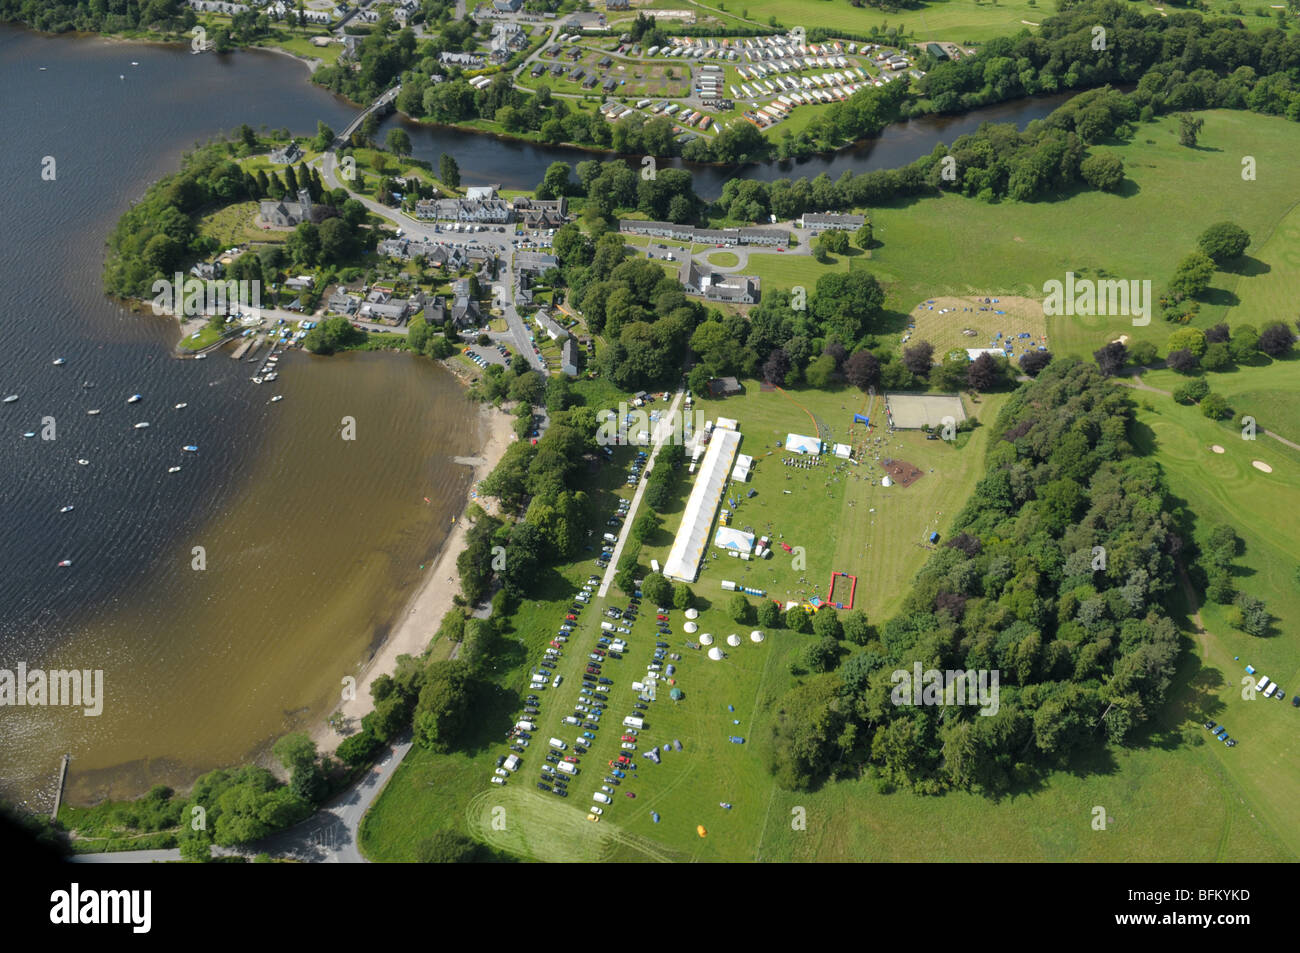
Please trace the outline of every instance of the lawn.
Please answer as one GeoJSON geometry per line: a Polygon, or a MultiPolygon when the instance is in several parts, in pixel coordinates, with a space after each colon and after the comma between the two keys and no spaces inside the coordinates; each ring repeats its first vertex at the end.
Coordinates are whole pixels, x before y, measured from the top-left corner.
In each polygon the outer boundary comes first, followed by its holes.
{"type": "Polygon", "coordinates": [[[1239,743],[1233,750],[1215,742],[1209,745],[1214,765],[1225,778],[1235,799],[1247,804],[1294,856],[1300,853],[1300,804],[1294,797],[1300,777],[1293,750],[1300,709],[1269,699],[1242,700],[1244,665],[1251,664],[1280,683],[1291,694],[1300,694],[1300,645],[1287,635],[1300,617],[1300,588],[1295,584],[1300,561],[1296,554],[1294,525],[1277,515],[1295,511],[1300,502],[1300,458],[1266,437],[1244,442],[1233,430],[1204,418],[1196,408],[1177,405],[1169,398],[1142,393],[1141,400],[1153,409],[1139,412],[1138,448],[1155,450],[1173,492],[1195,516],[1195,535],[1202,540],[1216,524],[1229,524],[1245,543],[1234,574],[1237,588],[1265,600],[1277,621],[1272,637],[1257,638],[1231,628],[1228,608],[1210,603],[1201,608],[1207,636],[1195,649],[1199,668],[1180,703],[1193,724],[1208,718],[1226,724],[1239,743]],[[1270,463],[1274,472],[1266,474],[1250,465],[1256,459],[1270,463]],[[1222,455],[1209,451],[1212,443],[1225,447],[1222,455]]]}
{"type": "Polygon", "coordinates": [[[910,316],[915,327],[904,336],[927,341],[933,345],[935,360],[940,361],[952,350],[995,347],[1002,349],[1005,341],[1010,340],[1014,348],[1013,359],[1042,343],[1046,329],[1041,303],[1033,299],[1006,297],[986,298],[938,297],[919,303],[910,316]],[[1028,339],[1018,337],[1021,333],[1031,334],[1028,339]]]}
{"type": "MultiPolygon", "coordinates": [[[[1133,142],[1110,146],[1124,161],[1128,182],[1122,195],[1085,191],[1057,201],[988,204],[952,195],[900,202],[870,211],[878,245],[868,266],[887,288],[886,308],[898,318],[888,329],[901,329],[903,316],[920,301],[939,295],[1021,295],[1042,300],[1045,280],[1063,281],[1068,270],[1080,277],[1150,280],[1153,297],[1160,297],[1178,261],[1195,247],[1196,237],[1210,224],[1228,219],[1242,226],[1261,244],[1247,255],[1300,258],[1294,219],[1279,227],[1295,206],[1300,189],[1300,168],[1290,159],[1300,142],[1300,128],[1284,120],[1241,111],[1207,111],[1199,149],[1178,145],[1175,118],[1140,125],[1133,142]],[[1242,142],[1269,173],[1249,182],[1241,180],[1242,142]]],[[[1281,273],[1274,284],[1261,265],[1248,263],[1245,275],[1218,271],[1194,324],[1204,327],[1222,320],[1241,320],[1233,306],[1240,296],[1255,321],[1286,301],[1287,276],[1281,273]]],[[[1048,316],[1048,331],[1052,352],[1085,356],[1121,334],[1162,344],[1174,327],[1160,319],[1158,306],[1149,326],[1133,327],[1131,317],[1048,316]]]]}
{"type": "Polygon", "coordinates": [[[713,265],[722,268],[729,268],[737,266],[740,261],[739,256],[731,252],[716,252],[708,255],[706,260],[713,265]]]}
{"type": "Polygon", "coordinates": [[[822,265],[810,255],[799,255],[788,253],[750,252],[745,273],[761,277],[763,291],[777,288],[788,289],[798,286],[805,287],[810,295],[820,276],[830,271],[847,272],[850,268],[850,262],[862,256],[861,250],[852,249],[848,255],[830,255],[830,264],[822,265]]]}

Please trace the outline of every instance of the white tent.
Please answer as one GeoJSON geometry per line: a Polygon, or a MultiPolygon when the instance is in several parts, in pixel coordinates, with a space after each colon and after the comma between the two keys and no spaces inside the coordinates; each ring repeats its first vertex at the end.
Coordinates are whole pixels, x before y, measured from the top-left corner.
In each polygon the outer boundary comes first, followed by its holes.
{"type": "Polygon", "coordinates": [[[700,643],[705,646],[712,645],[714,640],[712,635],[708,633],[703,633],[700,637],[700,643]]]}
{"type": "Polygon", "coordinates": [[[891,478],[886,474],[882,479],[881,484],[884,487],[888,487],[892,485],[891,478]]]}
{"type": "Polygon", "coordinates": [[[692,621],[685,622],[683,627],[685,632],[689,634],[692,634],[698,631],[698,624],[692,621]]]}
{"type": "Polygon", "coordinates": [[[717,430],[710,441],[669,554],[664,564],[663,575],[677,581],[694,582],[708,542],[708,538],[742,435],[735,430],[717,430]]]}
{"type": "Polygon", "coordinates": [[[714,424],[716,428],[732,430],[738,430],[738,422],[733,419],[719,416],[714,424]]]}
{"type": "Polygon", "coordinates": [[[821,454],[822,443],[818,438],[790,433],[786,437],[785,449],[790,452],[802,454],[821,454]]]}
{"type": "Polygon", "coordinates": [[[715,536],[715,545],[721,548],[748,553],[753,551],[755,539],[754,535],[729,527],[719,527],[715,536]]]}
{"type": "Polygon", "coordinates": [[[698,618],[699,613],[697,609],[693,608],[688,608],[684,613],[686,618],[692,620],[698,618]]]}
{"type": "Polygon", "coordinates": [[[764,636],[762,632],[757,630],[755,630],[750,633],[750,640],[755,643],[759,643],[764,640],[764,636]]]}
{"type": "Polygon", "coordinates": [[[716,646],[709,649],[708,657],[713,660],[720,660],[724,657],[723,652],[716,646]]]}
{"type": "Polygon", "coordinates": [[[851,455],[851,447],[846,444],[835,444],[833,448],[833,452],[836,457],[848,459],[851,455]]]}
{"type": "Polygon", "coordinates": [[[741,645],[741,639],[737,634],[733,633],[727,637],[727,644],[734,647],[741,645]]]}

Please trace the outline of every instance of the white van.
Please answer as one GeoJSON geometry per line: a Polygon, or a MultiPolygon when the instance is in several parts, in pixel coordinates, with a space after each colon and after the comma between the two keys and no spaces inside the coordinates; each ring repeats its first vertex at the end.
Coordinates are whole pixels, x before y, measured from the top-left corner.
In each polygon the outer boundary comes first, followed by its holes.
{"type": "Polygon", "coordinates": [[[551,737],[548,742],[551,747],[557,750],[567,750],[567,743],[557,738],[551,737]]]}
{"type": "Polygon", "coordinates": [[[1262,675],[1256,685],[1256,689],[1261,692],[1263,692],[1265,697],[1271,695],[1273,686],[1270,679],[1262,675]]]}
{"type": "Polygon", "coordinates": [[[567,775],[573,776],[578,773],[578,768],[572,763],[566,761],[562,761],[556,765],[557,770],[567,775]]]}
{"type": "Polygon", "coordinates": [[[633,691],[640,692],[644,690],[644,684],[639,681],[634,681],[630,684],[633,691]]]}
{"type": "Polygon", "coordinates": [[[603,533],[603,539],[607,542],[613,543],[617,542],[618,537],[611,533],[603,533]]]}
{"type": "Polygon", "coordinates": [[[535,725],[533,722],[526,720],[521,720],[516,723],[515,727],[520,730],[525,731],[535,731],[535,725]]]}
{"type": "Polygon", "coordinates": [[[637,729],[639,730],[644,727],[644,722],[642,718],[635,716],[626,716],[623,720],[624,727],[637,729]]]}
{"type": "Polygon", "coordinates": [[[612,802],[611,798],[606,794],[602,792],[595,792],[593,795],[593,800],[603,804],[611,804],[612,802]]]}
{"type": "Polygon", "coordinates": [[[571,725],[578,725],[581,723],[579,718],[571,715],[564,718],[564,723],[571,725]]]}
{"type": "Polygon", "coordinates": [[[616,627],[612,622],[606,621],[601,621],[601,627],[603,631],[610,632],[615,631],[616,627]]]}

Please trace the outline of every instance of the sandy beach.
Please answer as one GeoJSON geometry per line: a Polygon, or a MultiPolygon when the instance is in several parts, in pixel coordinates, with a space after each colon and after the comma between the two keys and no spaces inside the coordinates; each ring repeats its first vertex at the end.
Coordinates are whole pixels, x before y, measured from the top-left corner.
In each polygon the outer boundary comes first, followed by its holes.
{"type": "MultiPolygon", "coordinates": [[[[425,650],[447,611],[453,607],[453,597],[459,590],[456,561],[466,544],[467,521],[461,516],[442,546],[425,579],[405,606],[389,637],[380,647],[358,678],[356,697],[338,708],[354,730],[360,728],[360,719],[374,708],[369,686],[378,675],[394,672],[398,655],[418,655],[425,650]]],[[[487,436],[473,469],[474,486],[489,474],[514,439],[512,416],[484,404],[481,411],[487,436]]],[[[331,754],[344,738],[323,721],[311,732],[321,755],[331,754]]]]}

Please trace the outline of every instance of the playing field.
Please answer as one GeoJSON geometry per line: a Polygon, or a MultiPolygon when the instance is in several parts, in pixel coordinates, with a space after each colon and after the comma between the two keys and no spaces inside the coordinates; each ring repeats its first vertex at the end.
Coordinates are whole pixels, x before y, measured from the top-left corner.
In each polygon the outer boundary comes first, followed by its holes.
{"type": "Polygon", "coordinates": [[[924,427],[939,428],[949,424],[956,426],[967,418],[960,395],[890,393],[886,395],[886,405],[889,415],[889,421],[894,428],[902,430],[916,430],[924,427]]]}
{"type": "MultiPolygon", "coordinates": [[[[996,348],[1005,352],[1005,344],[1011,344],[1010,358],[1014,360],[1028,351],[1046,343],[1046,323],[1041,303],[1034,299],[1011,296],[962,297],[941,296],[924,300],[911,311],[911,326],[903,337],[917,341],[924,340],[933,344],[935,360],[941,362],[950,351],[964,351],[971,348],[996,348]]],[[[900,349],[906,341],[900,341],[900,349]]]]}

